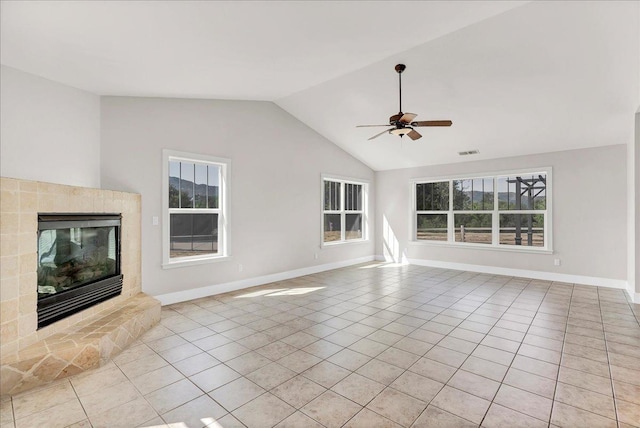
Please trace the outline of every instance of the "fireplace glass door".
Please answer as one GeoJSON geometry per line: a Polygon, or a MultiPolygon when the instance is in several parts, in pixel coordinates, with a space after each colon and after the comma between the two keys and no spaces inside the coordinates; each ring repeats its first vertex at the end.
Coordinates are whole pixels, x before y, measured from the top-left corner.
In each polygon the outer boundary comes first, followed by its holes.
{"type": "Polygon", "coordinates": [[[116,226],[106,226],[104,227],[88,227],[84,228],[76,227],[61,229],[40,231],[38,242],[38,292],[39,296],[47,296],[64,291],[112,276],[117,274],[116,245],[116,226]]]}
{"type": "Polygon", "coordinates": [[[68,214],[39,215],[37,283],[39,320],[39,327],[120,294],[122,286],[122,276],[120,270],[120,215],[83,214],[79,215],[68,214]]]}

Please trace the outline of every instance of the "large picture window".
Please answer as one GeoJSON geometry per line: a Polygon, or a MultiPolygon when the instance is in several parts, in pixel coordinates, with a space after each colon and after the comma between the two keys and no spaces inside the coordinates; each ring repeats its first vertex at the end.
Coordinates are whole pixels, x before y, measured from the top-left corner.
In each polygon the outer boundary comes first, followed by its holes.
{"type": "Polygon", "coordinates": [[[229,160],[165,150],[164,155],[165,170],[164,185],[164,198],[165,214],[163,218],[164,234],[164,251],[163,262],[164,267],[205,262],[227,256],[226,209],[226,194],[228,190],[229,160]]]}
{"type": "Polygon", "coordinates": [[[323,178],[323,229],[322,240],[323,244],[335,244],[366,239],[365,225],[366,221],[366,201],[367,183],[330,178],[323,178]]]}
{"type": "Polygon", "coordinates": [[[417,242],[445,243],[483,247],[521,249],[525,247],[531,250],[551,250],[550,233],[550,182],[551,168],[540,171],[502,174],[487,176],[440,179],[436,181],[419,180],[413,181],[414,202],[413,239],[417,242]]]}

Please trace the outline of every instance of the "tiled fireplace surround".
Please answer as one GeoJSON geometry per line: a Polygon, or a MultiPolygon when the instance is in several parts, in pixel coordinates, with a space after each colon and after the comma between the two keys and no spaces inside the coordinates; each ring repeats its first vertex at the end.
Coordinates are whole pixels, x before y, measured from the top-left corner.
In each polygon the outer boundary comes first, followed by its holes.
{"type": "Polygon", "coordinates": [[[0,395],[11,395],[104,364],[160,319],[160,303],[141,292],[141,232],[140,227],[141,195],[106,190],[77,187],[0,177],[0,361],[0,395]],[[37,329],[37,213],[92,213],[121,213],[121,268],[124,278],[122,294],[43,328],[37,329]]]}

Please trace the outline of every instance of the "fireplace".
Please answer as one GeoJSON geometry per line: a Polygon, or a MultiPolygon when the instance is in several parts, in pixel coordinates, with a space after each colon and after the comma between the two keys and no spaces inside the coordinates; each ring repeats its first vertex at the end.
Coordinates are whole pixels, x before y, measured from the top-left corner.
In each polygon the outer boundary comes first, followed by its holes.
{"type": "Polygon", "coordinates": [[[120,236],[121,214],[38,214],[37,288],[38,294],[38,329],[111,298],[121,294],[123,282],[120,255],[120,236]]]}

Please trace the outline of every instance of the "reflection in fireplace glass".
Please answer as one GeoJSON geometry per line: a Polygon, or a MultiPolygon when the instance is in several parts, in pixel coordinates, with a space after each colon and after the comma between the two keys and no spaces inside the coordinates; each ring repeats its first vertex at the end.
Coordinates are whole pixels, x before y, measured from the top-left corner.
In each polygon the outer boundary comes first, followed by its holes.
{"type": "Polygon", "coordinates": [[[38,292],[39,298],[45,297],[118,274],[116,259],[117,245],[116,226],[105,226],[103,227],[94,227],[72,228],[49,230],[40,230],[38,238],[38,292]]]}

